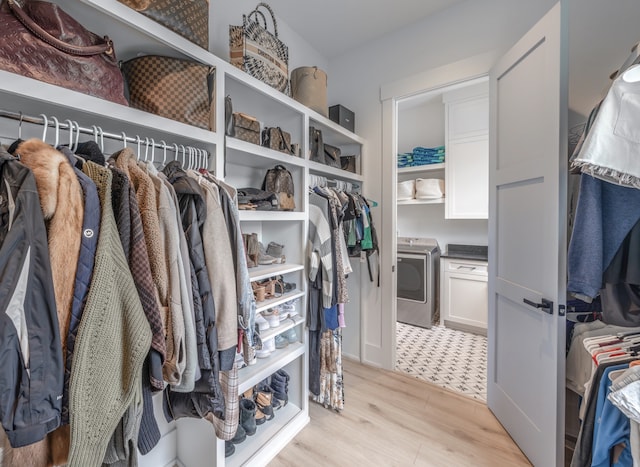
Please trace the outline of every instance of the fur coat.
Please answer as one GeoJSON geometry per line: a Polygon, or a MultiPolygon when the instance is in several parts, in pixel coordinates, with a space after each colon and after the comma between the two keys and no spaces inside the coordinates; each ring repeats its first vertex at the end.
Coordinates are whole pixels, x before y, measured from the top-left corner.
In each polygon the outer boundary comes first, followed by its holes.
{"type": "MultiPolygon", "coordinates": [[[[63,355],[66,355],[66,346],[73,296],[76,272],[80,249],[84,212],[82,188],[70,164],[65,156],[43,141],[36,139],[30,139],[19,144],[15,152],[20,157],[20,161],[31,169],[34,174],[47,231],[50,258],[60,334],[63,348],[63,355]]],[[[54,466],[66,463],[69,441],[68,427],[61,427],[49,435],[51,454],[54,466]]],[[[23,464],[36,466],[43,465],[34,461],[42,458],[42,452],[46,450],[45,441],[21,449],[27,452],[19,454],[32,457],[33,463],[23,464]]]]}

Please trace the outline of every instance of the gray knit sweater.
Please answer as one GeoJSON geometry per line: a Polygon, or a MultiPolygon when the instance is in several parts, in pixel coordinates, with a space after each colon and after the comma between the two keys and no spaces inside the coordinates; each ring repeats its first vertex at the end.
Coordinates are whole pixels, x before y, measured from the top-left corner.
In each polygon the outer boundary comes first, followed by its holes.
{"type": "Polygon", "coordinates": [[[71,449],[68,466],[83,467],[100,466],[104,458],[107,445],[121,418],[141,392],[142,366],[151,344],[151,330],[141,305],[120,241],[111,204],[111,171],[87,161],[82,169],[95,183],[98,189],[102,208],[99,238],[92,280],[83,316],[79,328],[75,347],[70,386],[71,449]]]}

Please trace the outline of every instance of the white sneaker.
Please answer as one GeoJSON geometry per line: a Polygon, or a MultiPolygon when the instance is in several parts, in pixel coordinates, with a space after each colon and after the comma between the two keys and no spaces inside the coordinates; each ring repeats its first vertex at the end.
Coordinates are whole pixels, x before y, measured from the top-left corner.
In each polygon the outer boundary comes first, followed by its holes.
{"type": "Polygon", "coordinates": [[[255,322],[258,326],[259,330],[262,331],[266,330],[270,328],[269,322],[263,317],[261,313],[257,313],[256,316],[255,322]]]}
{"type": "Polygon", "coordinates": [[[287,315],[287,317],[292,318],[298,314],[296,310],[296,306],[295,306],[294,302],[288,302],[284,304],[281,306],[282,313],[287,315]]]}
{"type": "Polygon", "coordinates": [[[276,307],[262,312],[263,315],[270,327],[274,328],[279,326],[280,324],[280,314],[279,309],[276,307]]]}
{"type": "Polygon", "coordinates": [[[275,339],[274,337],[262,341],[262,348],[256,351],[256,358],[268,358],[275,350],[275,339]]]}

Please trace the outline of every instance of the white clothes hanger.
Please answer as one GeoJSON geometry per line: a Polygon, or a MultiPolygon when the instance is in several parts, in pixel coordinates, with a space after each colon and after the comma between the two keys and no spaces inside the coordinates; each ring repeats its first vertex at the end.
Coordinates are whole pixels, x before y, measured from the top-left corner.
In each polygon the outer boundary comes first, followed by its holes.
{"type": "Polygon", "coordinates": [[[54,136],[54,138],[55,136],[53,148],[57,148],[59,143],[60,129],[60,125],[58,120],[57,117],[53,116],[50,118],[53,120],[54,124],[55,131],[54,136]]]}
{"type": "Polygon", "coordinates": [[[46,138],[48,126],[49,121],[48,120],[47,116],[44,114],[40,114],[40,116],[43,120],[43,131],[41,140],[44,142],[46,142],[46,138]]]}

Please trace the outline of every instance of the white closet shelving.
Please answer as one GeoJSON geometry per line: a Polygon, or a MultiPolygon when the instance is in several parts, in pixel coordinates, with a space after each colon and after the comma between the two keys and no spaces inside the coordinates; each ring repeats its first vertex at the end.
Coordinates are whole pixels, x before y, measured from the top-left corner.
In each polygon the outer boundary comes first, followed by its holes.
{"type": "MultiPolygon", "coordinates": [[[[234,187],[259,187],[267,169],[281,163],[291,171],[296,189],[294,211],[240,211],[241,227],[244,233],[256,232],[265,247],[271,240],[285,245],[286,263],[249,269],[252,282],[282,274],[285,281],[296,284],[292,291],[257,304],[259,312],[297,298],[298,316],[283,321],[279,327],[265,332],[265,338],[292,328],[296,329],[298,341],[239,371],[239,394],[282,368],[290,375],[288,405],[276,412],[274,419],[258,427],[258,432],[236,447],[235,455],[225,459],[223,441],[217,439],[210,423],[204,420],[181,419],[174,423],[165,423],[161,407],[161,395],[154,396],[154,406],[162,437],[157,447],[146,456],[139,456],[140,467],[176,465],[187,467],[253,465],[265,465],[309,422],[307,342],[304,325],[306,313],[305,247],[308,229],[308,202],[307,181],[310,173],[361,185],[364,178],[360,175],[308,161],[308,129],[310,125],[322,130],[325,142],[341,148],[343,154],[358,155],[358,168],[362,163],[364,140],[310,109],[239,70],[223,60],[115,0],[56,0],[62,9],[96,34],[113,38],[118,59],[127,60],[139,55],[153,54],[193,59],[216,67],[216,111],[217,131],[208,131],[97,98],[0,70],[0,109],[32,115],[55,115],[61,122],[68,119],[89,127],[95,125],[111,133],[154,138],[155,142],[163,141],[206,149],[210,154],[209,169],[234,187]],[[224,136],[224,95],[231,95],[234,109],[254,116],[265,126],[279,126],[292,134],[292,142],[300,144],[302,157],[296,157],[224,136]]],[[[17,122],[2,122],[2,137],[17,136],[17,122]]],[[[105,140],[106,152],[116,151],[123,143],[105,140]]],[[[33,129],[25,125],[24,133],[34,133],[33,129]]]]}

